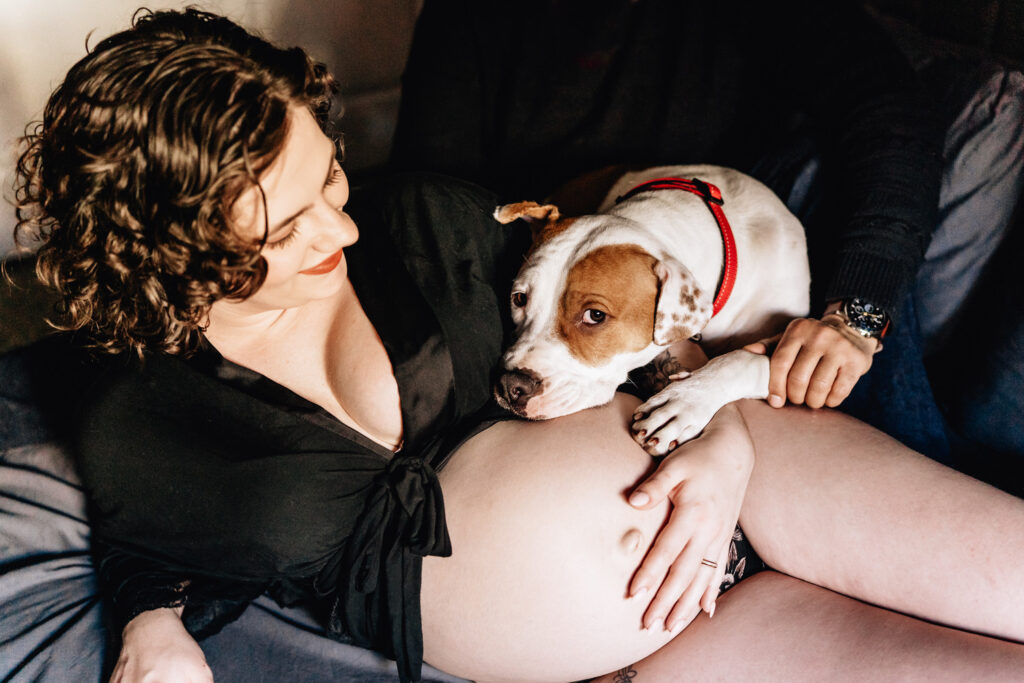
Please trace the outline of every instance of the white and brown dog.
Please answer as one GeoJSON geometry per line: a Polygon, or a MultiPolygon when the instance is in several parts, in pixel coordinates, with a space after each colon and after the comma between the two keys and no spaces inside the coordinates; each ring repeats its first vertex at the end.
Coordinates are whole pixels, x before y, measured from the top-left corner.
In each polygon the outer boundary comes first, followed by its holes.
{"type": "Polygon", "coordinates": [[[703,347],[712,355],[732,349],[686,377],[675,380],[638,409],[644,416],[632,426],[639,442],[651,453],[660,454],[698,434],[723,405],[741,398],[765,398],[768,392],[769,358],[738,349],[741,345],[779,333],[790,319],[808,314],[810,281],[804,231],[800,223],[767,187],[738,171],[712,166],[671,166],[624,174],[616,181],[595,215],[563,218],[556,206],[525,202],[498,207],[494,215],[502,224],[524,218],[534,229],[534,244],[513,285],[512,312],[517,337],[503,357],[504,372],[494,392],[501,406],[530,419],[549,419],[608,402],[629,371],[647,364],[671,344],[700,335],[703,347]]]}

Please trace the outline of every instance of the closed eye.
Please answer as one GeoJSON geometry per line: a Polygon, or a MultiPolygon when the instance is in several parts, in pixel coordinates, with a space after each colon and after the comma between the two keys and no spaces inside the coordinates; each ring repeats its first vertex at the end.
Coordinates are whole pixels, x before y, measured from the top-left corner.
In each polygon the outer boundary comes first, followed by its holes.
{"type": "MultiPolygon", "coordinates": [[[[300,220],[305,212],[304,211],[293,218],[290,224],[293,228],[283,237],[273,242],[268,242],[266,246],[273,249],[283,248],[297,237],[299,229],[300,220]]],[[[325,189],[338,184],[344,175],[342,167],[335,161],[332,169],[324,184],[325,189]]],[[[339,211],[343,207],[336,207],[339,211]]]]}
{"type": "MultiPolygon", "coordinates": [[[[273,242],[268,242],[265,247],[272,249],[277,249],[282,248],[294,240],[297,236],[300,228],[296,225],[293,225],[292,229],[282,238],[273,242]]],[[[292,222],[294,223],[298,221],[297,220],[292,222]]]]}
{"type": "Polygon", "coordinates": [[[335,164],[332,170],[325,183],[325,187],[335,185],[339,182],[343,175],[343,172],[340,165],[335,164]]]}

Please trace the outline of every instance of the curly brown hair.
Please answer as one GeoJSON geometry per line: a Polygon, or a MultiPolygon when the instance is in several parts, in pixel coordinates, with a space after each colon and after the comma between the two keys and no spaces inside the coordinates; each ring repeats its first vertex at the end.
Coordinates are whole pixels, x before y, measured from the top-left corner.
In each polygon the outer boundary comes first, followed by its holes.
{"type": "Polygon", "coordinates": [[[189,8],[185,11],[137,12],[129,29],[104,39],[72,68],[47,103],[43,117],[23,139],[25,148],[18,161],[16,238],[29,234],[41,243],[35,268],[40,279],[60,292],[55,327],[85,333],[90,345],[109,352],[150,349],[186,355],[195,349],[212,303],[223,298],[242,299],[254,293],[265,277],[267,265],[259,253],[263,243],[235,234],[228,221],[233,203],[278,156],[287,134],[289,105],[307,106],[324,128],[335,84],[327,69],[298,48],[281,49],[220,16],[189,8]]]}

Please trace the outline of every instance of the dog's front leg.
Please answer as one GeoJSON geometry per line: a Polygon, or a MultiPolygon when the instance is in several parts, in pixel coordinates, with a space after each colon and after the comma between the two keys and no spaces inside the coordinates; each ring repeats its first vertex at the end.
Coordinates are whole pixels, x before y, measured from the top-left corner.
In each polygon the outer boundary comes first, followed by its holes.
{"type": "Polygon", "coordinates": [[[681,375],[637,409],[632,428],[635,440],[651,455],[664,455],[682,443],[698,435],[722,406],[743,398],[764,398],[768,395],[770,362],[767,356],[740,350],[736,350],[715,358],[699,369],[687,375],[681,375]]]}

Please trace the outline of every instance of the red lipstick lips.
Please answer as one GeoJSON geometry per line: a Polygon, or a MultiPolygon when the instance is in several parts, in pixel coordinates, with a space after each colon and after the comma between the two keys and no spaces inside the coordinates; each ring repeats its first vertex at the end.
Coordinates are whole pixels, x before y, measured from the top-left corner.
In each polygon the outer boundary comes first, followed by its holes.
{"type": "Polygon", "coordinates": [[[305,270],[299,271],[300,274],[317,275],[325,274],[334,270],[338,265],[342,259],[343,255],[343,248],[339,250],[314,267],[305,270]]]}

